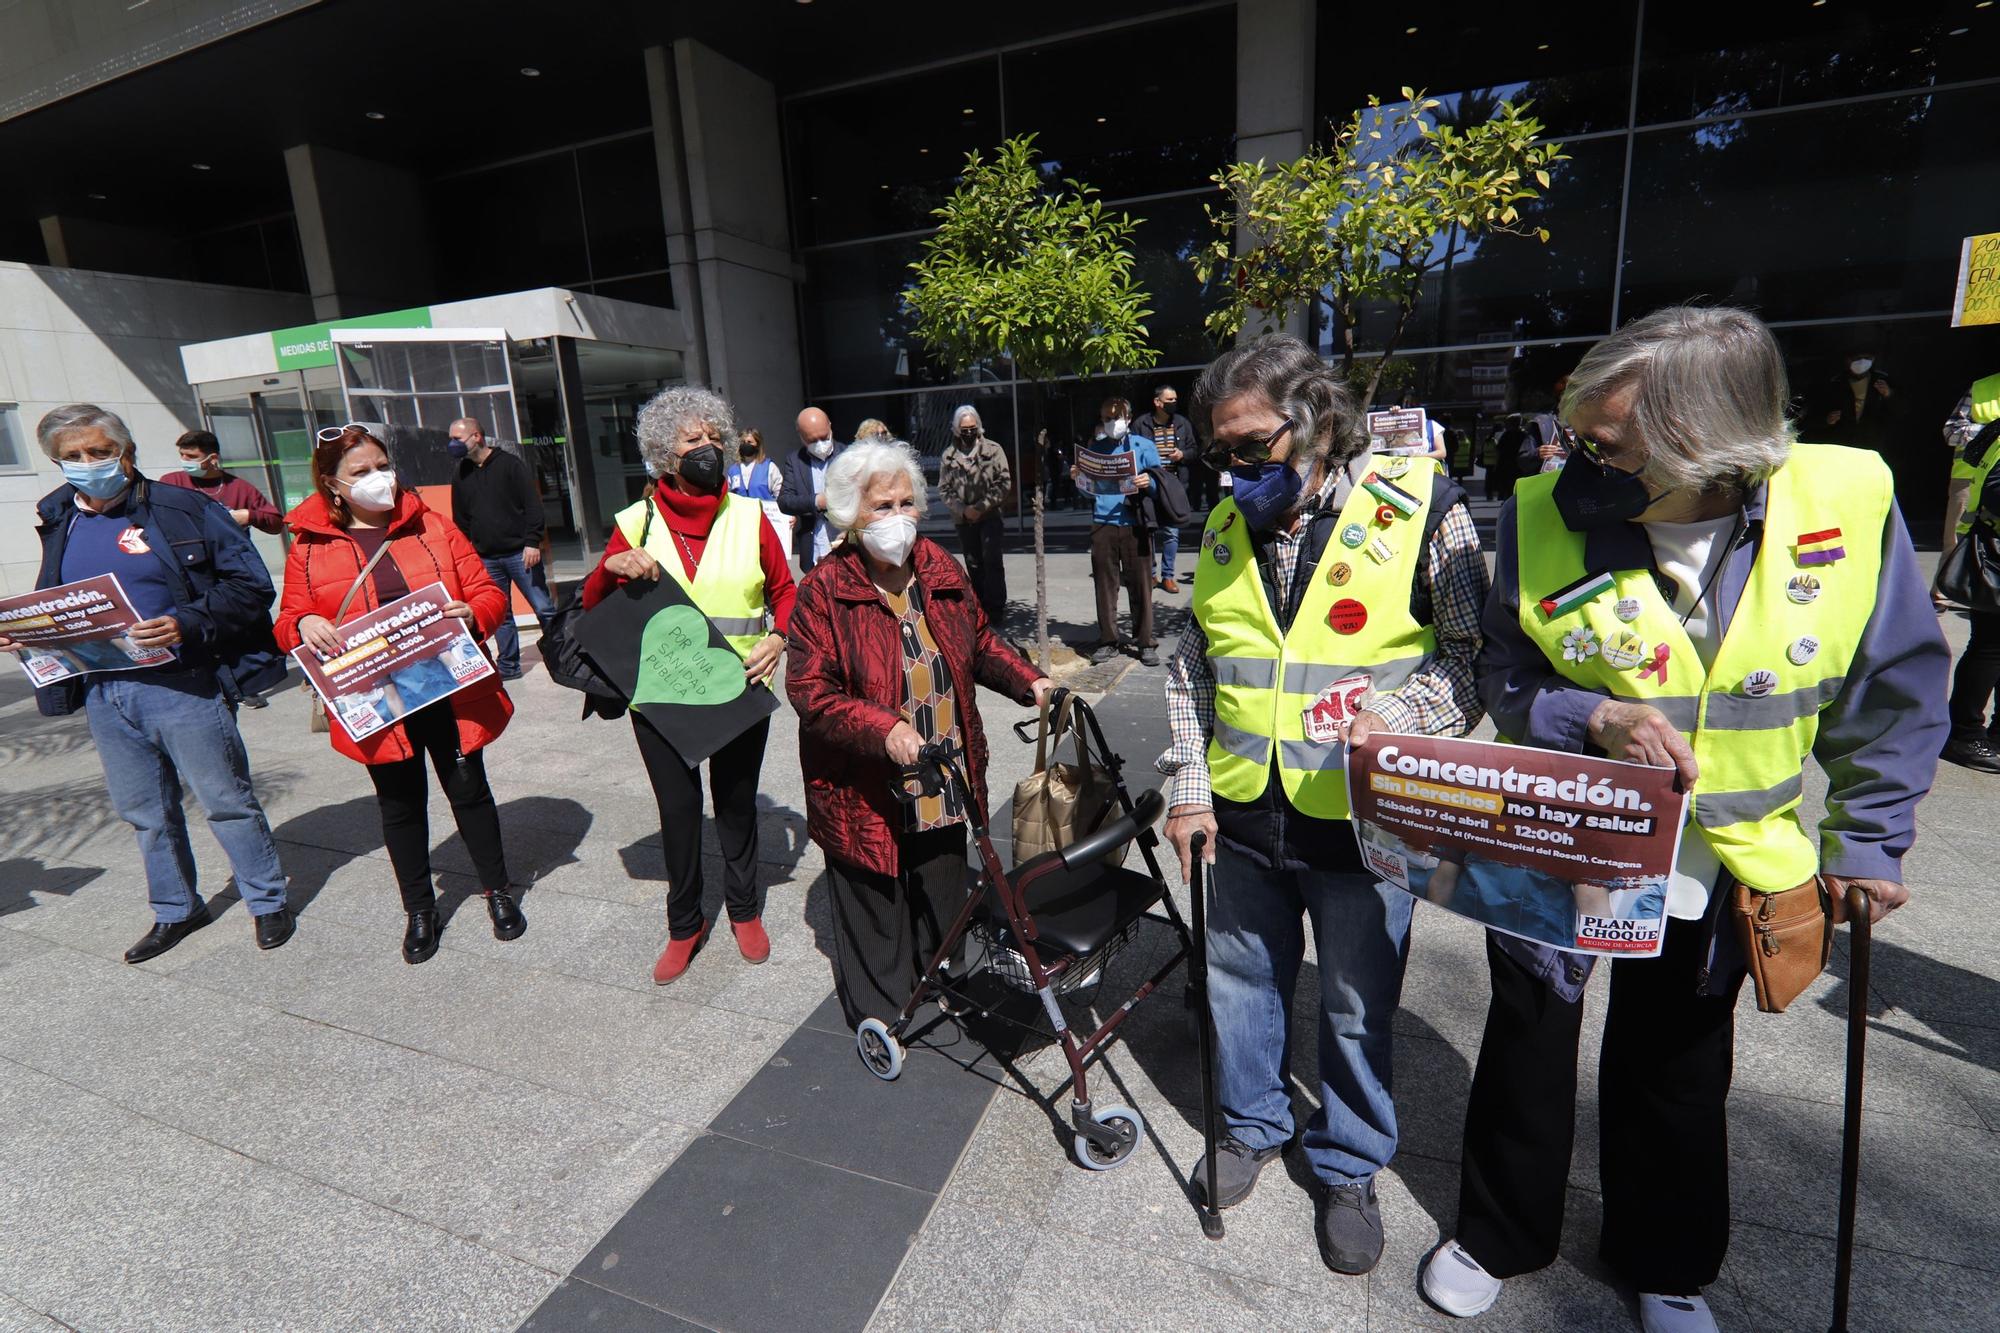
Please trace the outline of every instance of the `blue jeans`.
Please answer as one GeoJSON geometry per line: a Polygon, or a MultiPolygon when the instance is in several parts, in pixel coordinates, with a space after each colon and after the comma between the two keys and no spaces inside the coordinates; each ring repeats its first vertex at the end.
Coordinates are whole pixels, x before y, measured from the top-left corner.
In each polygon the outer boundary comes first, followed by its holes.
{"type": "Polygon", "coordinates": [[[546,583],[543,562],[538,562],[531,570],[520,552],[504,557],[480,557],[491,578],[510,598],[509,609],[495,633],[498,671],[505,676],[519,675],[521,669],[519,636],[511,607],[511,587],[519,586],[545,632],[554,608],[546,583]]]}
{"type": "Polygon", "coordinates": [[[1177,526],[1166,526],[1159,530],[1158,539],[1162,544],[1161,555],[1160,578],[1164,580],[1176,579],[1175,569],[1180,543],[1180,533],[1177,526]]]}
{"type": "Polygon", "coordinates": [[[1210,1004],[1217,1031],[1217,1093],[1228,1132],[1253,1150],[1280,1146],[1292,1136],[1293,1120],[1288,1088],[1291,1002],[1304,954],[1303,917],[1310,917],[1317,949],[1319,992],[1319,1108],[1306,1128],[1301,1147],[1314,1174],[1327,1185],[1366,1181],[1389,1162],[1397,1146],[1396,1114],[1391,1092],[1392,1016],[1399,1003],[1413,899],[1399,889],[1379,887],[1368,874],[1263,870],[1222,844],[1210,877],[1208,928],[1210,1004]]]}
{"type": "Polygon", "coordinates": [[[248,757],[233,712],[208,671],[139,671],[95,675],[85,689],[86,712],[115,809],[137,834],[156,920],[168,924],[186,919],[202,906],[182,803],[183,781],[202,803],[211,831],[230,861],[239,894],[254,917],[286,907],[286,888],[270,826],[251,785],[248,757]]]}

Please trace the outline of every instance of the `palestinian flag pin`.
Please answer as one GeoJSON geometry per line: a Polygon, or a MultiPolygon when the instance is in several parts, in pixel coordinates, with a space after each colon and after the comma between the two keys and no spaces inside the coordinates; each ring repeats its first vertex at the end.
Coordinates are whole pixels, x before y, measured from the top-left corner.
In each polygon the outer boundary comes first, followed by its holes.
{"type": "Polygon", "coordinates": [[[1611,573],[1604,572],[1589,575],[1541,599],[1539,604],[1546,618],[1553,619],[1572,612],[1614,588],[1615,580],[1611,573]]]}
{"type": "Polygon", "coordinates": [[[1377,472],[1371,472],[1363,482],[1364,488],[1384,505],[1394,509],[1397,514],[1406,518],[1412,515],[1421,507],[1421,502],[1416,497],[1382,476],[1377,472]]]}
{"type": "Polygon", "coordinates": [[[1836,527],[1799,535],[1794,542],[1795,560],[1798,565],[1807,567],[1833,564],[1845,557],[1841,529],[1836,527]]]}

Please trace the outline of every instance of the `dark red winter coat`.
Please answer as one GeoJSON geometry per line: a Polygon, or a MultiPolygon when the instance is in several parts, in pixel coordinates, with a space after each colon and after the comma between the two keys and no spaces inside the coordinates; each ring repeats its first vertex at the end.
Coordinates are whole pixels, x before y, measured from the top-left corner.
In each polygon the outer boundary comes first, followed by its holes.
{"type": "MultiPolygon", "coordinates": [[[[890,783],[897,770],[884,751],[884,739],[900,719],[905,677],[897,620],[867,574],[862,554],[850,545],[835,551],[803,577],[789,626],[786,689],[798,715],[809,835],[828,857],[881,875],[899,873],[899,837],[905,810],[891,795],[890,783]]],[[[1023,704],[1031,703],[1039,673],[993,630],[958,563],[938,543],[920,538],[913,552],[917,579],[927,595],[926,617],[949,670],[969,759],[973,793],[982,811],[988,809],[985,785],[988,750],[973,687],[976,681],[1023,704]]]]}
{"type": "MultiPolygon", "coordinates": [[[[390,522],[386,561],[392,561],[412,591],[436,582],[473,609],[476,636],[484,640],[512,610],[509,597],[494,584],[477,552],[455,524],[427,506],[414,491],[401,491],[390,522]]],[[[364,563],[359,544],[334,519],[323,497],[315,492],[286,516],[293,533],[275,633],[280,644],[288,653],[302,644],[298,624],[307,614],[333,619],[364,563]]],[[[461,753],[473,753],[501,735],[512,713],[512,704],[496,674],[454,693],[448,701],[457,721],[461,753]]],[[[355,741],[336,723],[330,727],[333,749],[349,758],[368,765],[408,760],[415,752],[400,721],[355,741]]],[[[363,583],[347,613],[349,620],[379,606],[373,578],[363,583]]]]}

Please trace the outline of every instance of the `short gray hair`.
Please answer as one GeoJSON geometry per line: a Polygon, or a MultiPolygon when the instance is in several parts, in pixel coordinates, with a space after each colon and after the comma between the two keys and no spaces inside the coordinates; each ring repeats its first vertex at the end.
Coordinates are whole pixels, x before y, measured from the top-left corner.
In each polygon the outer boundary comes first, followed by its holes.
{"type": "Polygon", "coordinates": [[[978,429],[983,433],[983,419],[977,409],[972,404],[963,404],[954,410],[951,417],[951,429],[954,433],[958,430],[960,422],[968,415],[973,418],[978,429]]]}
{"type": "Polygon", "coordinates": [[[1221,355],[1203,371],[1195,386],[1197,408],[1206,423],[1217,405],[1253,391],[1263,396],[1277,412],[1295,422],[1292,445],[1295,459],[1317,462],[1323,455],[1343,463],[1366,446],[1356,411],[1341,377],[1301,340],[1291,335],[1270,334],[1221,355]]]}
{"type": "Polygon", "coordinates": [[[1656,488],[1675,490],[1754,486],[1785,463],[1795,432],[1785,413],[1790,392],[1783,357],[1769,328],[1751,313],[1737,308],[1681,306],[1663,308],[1631,323],[1591,347],[1572,372],[1559,409],[1566,420],[1578,406],[1598,402],[1628,386],[1636,385],[1631,424],[1648,451],[1642,474],[1656,488]]]}
{"type": "Polygon", "coordinates": [[[61,437],[75,431],[100,430],[121,447],[121,454],[128,456],[133,452],[134,444],[128,428],[120,417],[94,404],[78,403],[52,409],[41,418],[37,426],[38,443],[49,458],[56,459],[61,437]]]}
{"type": "Polygon", "coordinates": [[[736,448],[740,440],[733,407],[723,396],[701,385],[683,385],[662,390],[644,404],[637,415],[636,426],[640,454],[650,473],[657,478],[672,475],[679,469],[676,448],[685,427],[692,422],[712,424],[722,433],[725,455],[736,448]]]}
{"type": "Polygon", "coordinates": [[[855,442],[842,449],[829,465],[825,479],[826,511],[828,519],[837,532],[847,533],[865,525],[860,512],[864,493],[875,478],[901,473],[910,479],[919,519],[927,512],[928,488],[920,463],[908,444],[892,439],[855,442]]]}

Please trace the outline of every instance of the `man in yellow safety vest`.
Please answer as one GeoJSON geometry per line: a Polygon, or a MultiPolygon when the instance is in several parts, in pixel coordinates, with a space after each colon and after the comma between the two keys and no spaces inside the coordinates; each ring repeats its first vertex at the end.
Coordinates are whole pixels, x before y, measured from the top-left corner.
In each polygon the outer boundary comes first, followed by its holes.
{"type": "Polygon", "coordinates": [[[1211,1009],[1218,1034],[1218,1097],[1228,1133],[1212,1181],[1198,1168],[1195,1185],[1225,1208],[1247,1197],[1263,1165],[1287,1146],[1294,1132],[1285,1068],[1291,1000],[1303,956],[1302,916],[1311,918],[1319,968],[1318,1110],[1302,1134],[1301,1153],[1321,1187],[1318,1233],[1323,1260],[1338,1273],[1367,1273],[1379,1259],[1383,1241],[1373,1177],[1390,1161],[1399,1140],[1390,1084],[1391,1016],[1400,995],[1412,898],[1364,873],[1345,798],[1346,741],[1368,729],[1461,735],[1480,718],[1473,673],[1487,573],[1463,493],[1432,460],[1371,455],[1340,377],[1299,339],[1273,336],[1233,350],[1208,367],[1195,391],[1212,437],[1203,465],[1229,469],[1234,487],[1206,518],[1194,586],[1194,615],[1169,666],[1167,692],[1173,742],[1158,766],[1172,778],[1167,833],[1188,872],[1192,834],[1203,831],[1213,868],[1208,923],[1211,1009]]]}
{"type": "MultiPolygon", "coordinates": [[[[1849,883],[1864,886],[1878,919],[1907,899],[1899,868],[1944,735],[1943,684],[1948,658],[1885,465],[1873,451],[1793,443],[1784,362],[1768,327],[1741,310],[1671,307],[1634,322],[1589,350],[1572,374],[1561,408],[1581,443],[1562,471],[1521,481],[1501,518],[1480,665],[1480,692],[1502,736],[1523,744],[1677,768],[1693,795],[1666,901],[1669,917],[1662,955],[1613,965],[1600,1071],[1602,1257],[1635,1290],[1647,1333],[1703,1333],[1716,1327],[1701,1294],[1723,1263],[1730,1218],[1725,1102],[1730,1084],[1734,1009],[1746,966],[1721,909],[1737,886],[1762,895],[1825,884],[1837,905],[1849,883]],[[1814,839],[1801,821],[1802,766],[1809,755],[1828,774],[1827,816],[1814,839]]],[[[1569,1175],[1577,1049],[1588,960],[1489,934],[1490,1007],[1468,1107],[1456,1235],[1429,1259],[1421,1282],[1432,1303],[1463,1317],[1490,1307],[1504,1280],[1555,1260],[1569,1175]]]]}

